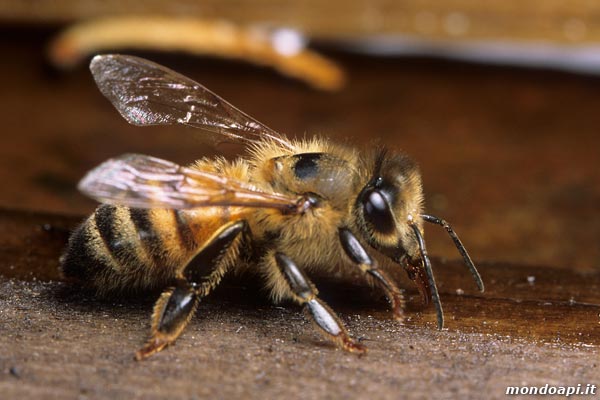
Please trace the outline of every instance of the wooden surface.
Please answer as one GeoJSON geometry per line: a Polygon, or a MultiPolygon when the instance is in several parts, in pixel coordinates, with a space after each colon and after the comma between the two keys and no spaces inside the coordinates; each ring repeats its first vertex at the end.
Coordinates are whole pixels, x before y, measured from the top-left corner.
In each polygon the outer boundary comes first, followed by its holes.
{"type": "Polygon", "coordinates": [[[110,156],[132,151],[157,155],[183,164],[215,150],[202,146],[193,132],[176,127],[144,129],[128,126],[97,91],[86,68],[64,76],[45,67],[43,46],[53,32],[5,29],[0,49],[5,56],[0,66],[0,113],[4,143],[0,148],[0,303],[0,392],[3,398],[42,397],[116,398],[224,398],[243,395],[252,398],[337,398],[503,397],[507,386],[526,385],[598,383],[600,248],[600,173],[598,169],[600,80],[546,71],[488,68],[420,59],[373,59],[329,53],[348,70],[349,86],[339,94],[322,94],[257,67],[211,60],[144,54],[199,81],[271,127],[295,135],[321,133],[365,147],[377,142],[405,150],[418,160],[424,176],[428,210],[451,221],[479,266],[488,290],[478,294],[448,237],[434,227],[427,227],[427,239],[445,310],[447,329],[440,333],[435,329],[433,308],[423,308],[415,291],[400,271],[393,272],[408,290],[408,318],[403,327],[389,320],[385,301],[356,277],[340,283],[328,277],[316,277],[323,296],[342,316],[354,336],[362,338],[371,351],[361,359],[333,349],[317,335],[296,306],[275,307],[265,299],[256,280],[229,281],[202,306],[184,335],[173,348],[143,363],[133,362],[132,355],[146,337],[153,296],[101,302],[58,281],[57,260],[70,229],[95,206],[76,192],[75,185],[85,171],[110,156]]]}
{"type": "MultiPolygon", "coordinates": [[[[436,331],[434,310],[421,306],[419,297],[409,284],[408,320],[402,325],[392,321],[380,294],[361,285],[358,277],[342,283],[323,276],[317,282],[323,298],[342,315],[352,333],[370,347],[366,357],[358,357],[336,350],[321,339],[296,306],[276,307],[269,303],[256,280],[227,280],[199,309],[195,318],[175,346],[143,362],[133,362],[133,353],[146,337],[149,315],[155,295],[134,299],[128,298],[100,301],[57,280],[57,259],[68,231],[78,219],[48,214],[0,211],[0,247],[4,249],[0,273],[0,320],[3,337],[0,341],[0,389],[6,398],[74,398],[226,398],[242,396],[249,398],[353,398],[371,396],[378,398],[480,398],[483,392],[487,398],[502,398],[507,386],[526,385],[596,383],[600,377],[597,365],[600,331],[598,327],[600,273],[577,272],[558,268],[525,267],[499,263],[479,263],[488,288],[484,296],[477,292],[462,264],[433,259],[446,315],[446,330],[436,331]]],[[[406,283],[400,270],[393,275],[406,283]]]]}

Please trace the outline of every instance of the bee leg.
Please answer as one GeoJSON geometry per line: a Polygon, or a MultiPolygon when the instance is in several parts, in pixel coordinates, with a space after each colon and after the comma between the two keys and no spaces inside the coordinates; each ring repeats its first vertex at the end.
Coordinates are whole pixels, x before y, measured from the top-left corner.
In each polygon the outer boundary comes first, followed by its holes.
{"type": "Polygon", "coordinates": [[[248,233],[248,226],[245,220],[230,222],[222,226],[201,248],[185,267],[182,272],[183,277],[197,286],[201,297],[208,295],[212,289],[216,287],[228,269],[236,260],[244,232],[248,233]]]}
{"type": "Polygon", "coordinates": [[[368,348],[358,343],[350,337],[342,322],[329,306],[322,301],[317,297],[318,293],[317,289],[304,273],[292,260],[283,253],[277,252],[275,255],[275,260],[277,265],[292,293],[294,301],[304,305],[305,309],[312,320],[323,334],[327,338],[331,340],[339,347],[350,352],[365,353],[368,348]]]}
{"type": "Polygon", "coordinates": [[[383,270],[379,268],[375,259],[371,258],[354,234],[348,228],[339,228],[339,235],[342,246],[347,255],[355,265],[375,279],[375,283],[385,292],[386,296],[391,303],[394,320],[402,321],[404,317],[404,308],[405,302],[402,293],[388,274],[383,270]]]}
{"type": "Polygon", "coordinates": [[[135,358],[139,361],[146,358],[155,353],[159,352],[177,339],[191,318],[199,302],[199,298],[197,289],[184,279],[178,279],[175,287],[170,288],[163,292],[155,305],[152,316],[151,339],[147,342],[145,346],[136,352],[135,358]]]}
{"type": "Polygon", "coordinates": [[[176,279],[175,286],[164,291],[154,306],[151,329],[151,337],[144,347],[136,352],[136,359],[141,360],[164,349],[178,338],[190,320],[201,298],[209,294],[212,289],[218,285],[228,268],[235,259],[241,239],[240,233],[248,228],[245,221],[235,221],[222,226],[191,259],[176,279]]]}

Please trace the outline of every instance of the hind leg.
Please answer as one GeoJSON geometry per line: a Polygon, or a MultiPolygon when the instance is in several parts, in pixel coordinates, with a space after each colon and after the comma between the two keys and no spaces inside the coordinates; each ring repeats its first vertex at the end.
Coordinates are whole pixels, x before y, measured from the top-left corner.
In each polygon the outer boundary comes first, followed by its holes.
{"type": "Polygon", "coordinates": [[[231,264],[236,260],[243,233],[247,225],[245,221],[237,221],[226,224],[215,233],[179,273],[173,286],[163,292],[154,307],[151,325],[151,337],[144,347],[136,352],[135,359],[141,360],[162,350],[176,340],[189,322],[199,303],[201,298],[209,294],[211,290],[217,286],[231,264]]]}

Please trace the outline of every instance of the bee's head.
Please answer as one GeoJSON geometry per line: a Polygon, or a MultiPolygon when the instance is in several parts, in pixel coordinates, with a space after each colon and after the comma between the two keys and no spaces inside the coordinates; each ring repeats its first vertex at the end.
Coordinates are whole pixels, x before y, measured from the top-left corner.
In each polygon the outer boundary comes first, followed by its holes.
{"type": "Polygon", "coordinates": [[[399,260],[402,256],[416,260],[420,259],[418,243],[415,239],[415,233],[411,225],[416,226],[422,233],[422,221],[420,217],[422,210],[423,196],[421,178],[419,171],[415,163],[405,155],[390,155],[384,150],[378,150],[372,162],[371,175],[368,181],[359,194],[356,201],[355,210],[359,226],[370,245],[390,257],[399,260]]]}
{"type": "Polygon", "coordinates": [[[479,287],[483,292],[483,283],[474,265],[462,244],[450,226],[443,220],[423,213],[423,192],[420,172],[415,164],[409,157],[400,154],[390,155],[384,150],[378,150],[371,164],[372,174],[358,195],[355,205],[355,212],[358,227],[369,244],[380,252],[403,266],[409,276],[417,285],[426,303],[432,298],[438,311],[438,327],[444,326],[440,301],[423,237],[423,221],[430,222],[443,226],[447,230],[472,273],[479,287]]]}

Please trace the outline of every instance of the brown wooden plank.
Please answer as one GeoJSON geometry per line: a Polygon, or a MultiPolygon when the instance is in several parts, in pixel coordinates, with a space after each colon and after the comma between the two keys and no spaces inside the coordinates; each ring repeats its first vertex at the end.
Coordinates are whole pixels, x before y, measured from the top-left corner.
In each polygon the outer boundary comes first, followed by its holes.
{"type": "Polygon", "coordinates": [[[419,398],[425,393],[434,396],[471,396],[484,390],[487,398],[502,398],[507,386],[592,383],[600,377],[595,367],[600,339],[598,320],[600,309],[597,286],[598,276],[565,269],[495,264],[479,265],[488,289],[484,296],[470,289],[473,285],[460,262],[434,260],[448,327],[440,333],[435,327],[435,315],[431,306],[424,309],[416,292],[409,287],[408,319],[403,326],[390,320],[386,305],[379,295],[355,277],[342,282],[322,277],[317,281],[323,297],[342,315],[352,333],[369,346],[370,354],[361,358],[337,351],[319,337],[295,306],[275,307],[262,295],[256,280],[230,280],[203,304],[185,334],[174,347],[140,364],[133,361],[133,351],[143,342],[154,295],[100,301],[56,280],[56,260],[64,241],[64,230],[73,226],[79,218],[3,210],[0,214],[0,320],[3,334],[0,343],[0,388],[5,399],[30,396],[41,398],[88,396],[96,398],[133,397],[160,397],[181,398],[192,396],[270,398],[298,392],[313,398],[368,396],[396,398],[400,390],[403,398],[419,398]],[[535,283],[527,283],[527,276],[536,276],[535,283]],[[464,294],[456,295],[456,288],[464,288],[464,294]]]}

